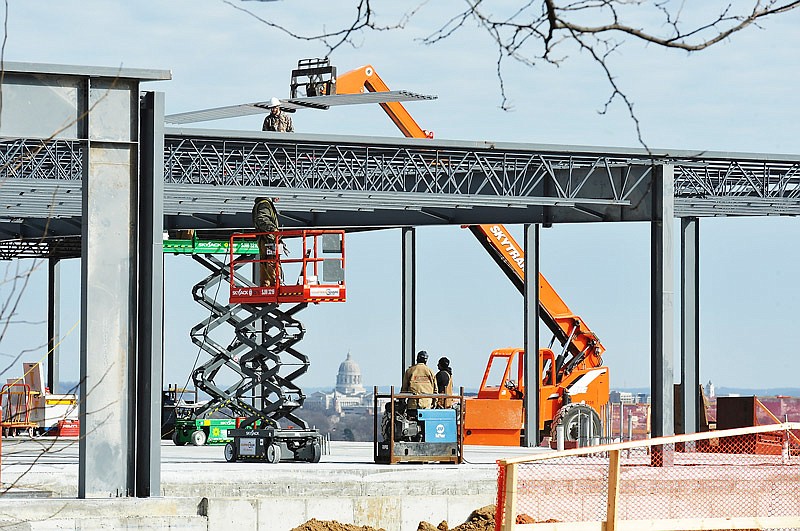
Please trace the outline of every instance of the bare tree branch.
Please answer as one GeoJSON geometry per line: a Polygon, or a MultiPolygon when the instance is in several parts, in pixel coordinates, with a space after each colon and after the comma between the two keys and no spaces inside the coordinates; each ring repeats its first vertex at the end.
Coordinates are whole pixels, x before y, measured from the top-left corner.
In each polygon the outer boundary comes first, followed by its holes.
{"type": "MultiPolygon", "coordinates": [[[[621,99],[634,123],[639,142],[646,148],[632,102],[615,79],[610,61],[611,54],[619,51],[627,38],[649,45],[692,52],[704,50],[767,18],[800,8],[800,0],[751,0],[747,9],[735,8],[732,3],[724,3],[717,14],[698,18],[697,22],[687,23],[683,20],[688,11],[683,1],[655,0],[528,0],[518,7],[488,0],[464,0],[465,7],[455,9],[427,36],[419,40],[424,44],[435,45],[475,24],[489,36],[497,51],[496,71],[500,92],[502,110],[510,109],[503,72],[504,60],[510,58],[531,68],[541,63],[558,66],[566,60],[571,49],[587,53],[599,67],[610,86],[611,92],[600,113],[605,114],[614,100],[621,99]],[[630,21],[649,21],[641,27],[630,21]]],[[[322,41],[327,47],[327,55],[345,43],[353,44],[354,35],[367,31],[385,31],[403,28],[426,2],[420,3],[394,24],[378,25],[372,0],[357,0],[355,18],[348,26],[314,35],[300,35],[275,22],[267,21],[251,12],[235,5],[234,0],[222,0],[227,4],[248,14],[293,38],[306,41],[322,41]]],[[[694,13],[710,7],[707,2],[691,6],[694,13]]]]}

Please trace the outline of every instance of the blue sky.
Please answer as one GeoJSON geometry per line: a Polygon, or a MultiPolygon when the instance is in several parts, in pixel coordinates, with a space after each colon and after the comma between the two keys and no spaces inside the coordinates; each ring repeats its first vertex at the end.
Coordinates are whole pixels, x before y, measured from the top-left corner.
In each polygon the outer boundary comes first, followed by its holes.
{"type": "MultiPolygon", "coordinates": [[[[93,0],[9,1],[6,61],[169,69],[174,79],[144,86],[165,93],[168,114],[287,96],[290,73],[298,59],[325,54],[321,44],[295,41],[221,1],[117,2],[93,0]]],[[[439,95],[437,101],[408,103],[408,109],[424,129],[433,130],[439,139],[508,141],[550,144],[637,147],[635,129],[619,101],[604,115],[598,114],[610,92],[602,73],[586,56],[568,48],[562,66],[541,65],[532,68],[506,61],[505,80],[512,111],[503,111],[495,70],[496,55],[487,36],[471,26],[433,47],[419,43],[461,2],[428,3],[403,31],[359,34],[356,47],[344,46],[331,57],[341,73],[369,62],[391,87],[439,95]]],[[[800,110],[797,92],[800,10],[769,20],[705,51],[693,54],[627,42],[609,61],[617,81],[634,103],[645,140],[651,147],[727,151],[800,154],[800,110]]],[[[798,221],[791,218],[702,219],[701,224],[701,380],[724,386],[753,387],[796,386],[798,365],[791,331],[800,309],[800,289],[796,280],[798,221]]],[[[614,387],[646,386],[649,382],[649,227],[633,224],[560,225],[542,231],[541,269],[576,314],[581,315],[603,340],[614,387]]],[[[522,344],[522,299],[468,232],[455,226],[418,229],[418,347],[452,359],[456,385],[477,386],[491,349],[522,344]]],[[[349,351],[362,369],[365,385],[400,385],[400,233],[395,230],[348,236],[348,302],[310,307],[299,314],[308,331],[300,348],[311,357],[311,369],[300,383],[307,386],[333,386],[337,367],[349,351]]],[[[207,273],[187,257],[165,257],[165,381],[183,384],[198,353],[187,334],[206,314],[192,301],[189,289],[207,273]]],[[[398,137],[402,136],[376,105],[300,112],[293,116],[296,130],[304,132],[398,137]]],[[[0,345],[0,363],[22,350],[31,349],[25,361],[44,356],[46,278],[41,267],[34,274],[23,305],[0,345]]],[[[276,2],[232,2],[299,32],[313,33],[347,24],[348,3],[287,0],[276,2]]],[[[79,264],[74,260],[64,264],[61,331],[66,334],[78,317],[79,264]]],[[[78,328],[63,342],[63,378],[77,379],[78,328]]],[[[262,116],[204,123],[198,126],[258,131],[262,116]]],[[[389,2],[377,2],[379,19],[390,23],[401,13],[389,2]]]]}

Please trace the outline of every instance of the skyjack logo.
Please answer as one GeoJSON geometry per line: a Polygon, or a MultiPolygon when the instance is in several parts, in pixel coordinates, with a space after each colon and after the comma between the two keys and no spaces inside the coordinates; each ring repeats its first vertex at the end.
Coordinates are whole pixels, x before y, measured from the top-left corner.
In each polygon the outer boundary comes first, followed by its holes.
{"type": "Polygon", "coordinates": [[[445,438],[445,428],[443,424],[437,424],[435,428],[435,438],[445,438]]]}
{"type": "Polygon", "coordinates": [[[514,244],[510,239],[510,238],[501,227],[497,225],[493,225],[490,230],[500,244],[505,250],[508,255],[520,268],[524,270],[524,255],[514,244]]]}
{"type": "Polygon", "coordinates": [[[250,296],[252,295],[252,291],[251,289],[241,288],[237,288],[232,290],[232,295],[239,296],[250,296]]]}

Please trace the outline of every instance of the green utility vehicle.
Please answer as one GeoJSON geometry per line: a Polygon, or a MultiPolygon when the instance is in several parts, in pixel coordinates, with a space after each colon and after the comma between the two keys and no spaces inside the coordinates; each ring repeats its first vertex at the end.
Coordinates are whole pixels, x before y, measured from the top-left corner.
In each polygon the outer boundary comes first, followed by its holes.
{"type": "Polygon", "coordinates": [[[236,419],[227,418],[219,419],[198,418],[196,419],[177,419],[172,437],[174,444],[178,446],[182,446],[190,443],[195,446],[223,444],[230,442],[233,438],[228,435],[228,430],[236,428],[236,419]]]}

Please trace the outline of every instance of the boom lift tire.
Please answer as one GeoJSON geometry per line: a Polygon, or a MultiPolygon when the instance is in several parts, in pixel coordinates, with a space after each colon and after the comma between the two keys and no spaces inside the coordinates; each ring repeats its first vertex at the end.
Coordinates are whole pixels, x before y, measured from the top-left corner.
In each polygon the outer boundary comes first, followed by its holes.
{"type": "Polygon", "coordinates": [[[172,439],[173,443],[177,446],[184,446],[187,442],[183,440],[178,437],[178,432],[174,431],[172,435],[172,439]]]}
{"type": "MultiPolygon", "coordinates": [[[[599,415],[593,408],[585,404],[577,403],[571,403],[562,407],[555,416],[551,425],[551,440],[556,440],[557,434],[557,426],[561,423],[564,427],[564,441],[578,441],[581,434],[581,424],[586,418],[590,419],[591,425],[591,433],[595,436],[600,436],[602,428],[599,415]]],[[[584,437],[589,434],[583,433],[584,437]]]]}
{"type": "Polygon", "coordinates": [[[234,445],[232,442],[228,442],[224,449],[224,455],[226,462],[236,462],[237,460],[236,450],[234,445]]]}
{"type": "Polygon", "coordinates": [[[266,460],[270,463],[274,464],[279,462],[281,459],[281,449],[280,445],[276,443],[271,443],[268,447],[266,451],[266,460]]]}
{"type": "Polygon", "coordinates": [[[191,441],[194,446],[204,446],[207,440],[207,434],[202,430],[195,430],[191,435],[191,441]]]}

